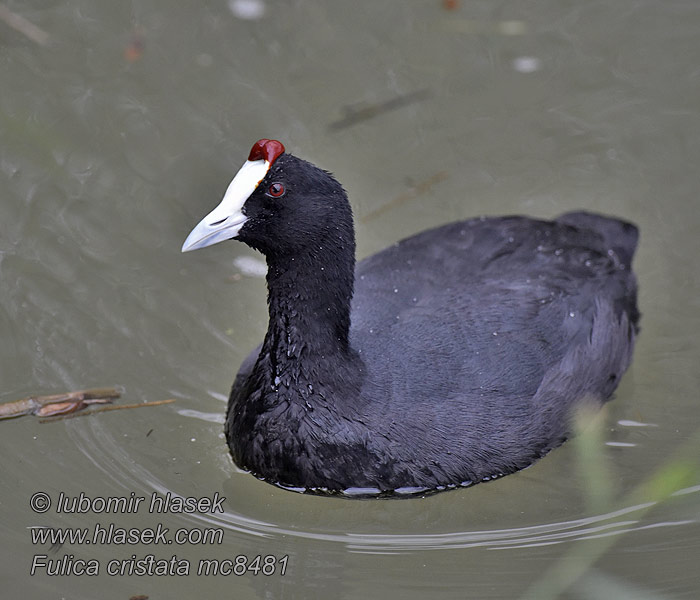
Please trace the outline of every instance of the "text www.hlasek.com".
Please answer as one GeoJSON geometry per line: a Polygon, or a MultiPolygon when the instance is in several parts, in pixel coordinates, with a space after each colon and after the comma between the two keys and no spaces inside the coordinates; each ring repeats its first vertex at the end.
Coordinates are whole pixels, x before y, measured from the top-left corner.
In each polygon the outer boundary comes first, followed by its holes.
{"type": "Polygon", "coordinates": [[[122,528],[110,523],[107,527],[97,524],[92,528],[31,528],[32,544],[49,544],[53,546],[67,544],[99,544],[103,545],[166,544],[174,543],[178,545],[193,544],[221,544],[223,540],[224,529],[220,528],[181,528],[176,530],[173,536],[169,536],[169,529],[158,523],[155,529],[122,528]]]}
{"type": "MultiPolygon", "coordinates": [[[[51,576],[73,576],[106,574],[111,576],[174,575],[282,575],[286,573],[288,556],[264,555],[240,555],[224,559],[204,558],[193,564],[187,559],[173,555],[169,557],[156,557],[153,553],[138,557],[134,553],[127,559],[116,558],[105,561],[95,558],[86,559],[67,553],[62,556],[50,557],[46,554],[33,555],[30,574],[43,574],[51,576]]],[[[223,543],[224,528],[179,528],[173,531],[159,522],[155,527],[137,528],[124,528],[113,522],[86,527],[62,527],[38,526],[30,527],[32,545],[49,545],[53,549],[68,545],[155,545],[219,545],[223,543]]],[[[210,513],[223,512],[222,504],[226,499],[216,494],[212,497],[190,498],[152,493],[149,502],[132,492],[129,497],[106,498],[81,495],[73,497],[60,493],[55,504],[46,492],[36,492],[30,499],[30,506],[35,513],[46,513],[53,506],[55,513],[74,514],[136,513],[142,505],[150,513],[210,513]]]]}

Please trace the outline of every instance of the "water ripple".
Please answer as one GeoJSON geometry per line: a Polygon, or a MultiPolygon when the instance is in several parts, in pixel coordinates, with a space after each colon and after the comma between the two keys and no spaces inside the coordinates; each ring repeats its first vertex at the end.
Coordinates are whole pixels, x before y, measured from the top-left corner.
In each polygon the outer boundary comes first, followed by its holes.
{"type": "MultiPolygon", "coordinates": [[[[441,533],[407,534],[339,533],[314,530],[296,529],[231,511],[216,515],[206,514],[183,515],[186,519],[250,536],[265,538],[302,538],[344,545],[348,551],[363,553],[402,553],[418,551],[473,548],[477,547],[493,550],[529,548],[621,534],[648,529],[676,527],[695,523],[699,520],[669,520],[643,524],[633,515],[656,504],[651,502],[623,507],[607,513],[575,519],[522,527],[476,531],[460,531],[441,533]]],[[[71,435],[79,449],[110,479],[135,490],[140,489],[183,497],[189,495],[162,481],[129,454],[129,448],[114,437],[95,419],[90,427],[72,428],[71,435]]],[[[700,493],[700,485],[677,491],[676,495],[700,493]]],[[[199,419],[216,420],[196,411],[179,411],[199,419]]]]}

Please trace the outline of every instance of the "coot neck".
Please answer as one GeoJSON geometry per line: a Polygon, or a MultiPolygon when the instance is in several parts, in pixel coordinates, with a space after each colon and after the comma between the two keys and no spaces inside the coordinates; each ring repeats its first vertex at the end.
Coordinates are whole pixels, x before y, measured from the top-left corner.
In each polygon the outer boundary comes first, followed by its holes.
{"type": "Polygon", "coordinates": [[[264,345],[276,370],[297,372],[304,367],[304,363],[319,365],[337,359],[341,361],[351,353],[348,343],[350,320],[350,307],[354,284],[355,246],[352,230],[343,233],[335,228],[312,246],[292,252],[282,252],[267,256],[268,270],[267,277],[268,293],[269,325],[264,345]],[[277,365],[286,365],[278,370],[277,365]]]}

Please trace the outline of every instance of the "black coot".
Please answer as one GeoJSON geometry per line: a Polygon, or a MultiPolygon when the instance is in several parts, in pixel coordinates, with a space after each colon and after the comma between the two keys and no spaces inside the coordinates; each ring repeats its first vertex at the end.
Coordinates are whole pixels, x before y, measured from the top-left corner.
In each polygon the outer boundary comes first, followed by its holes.
{"type": "Polygon", "coordinates": [[[416,493],[468,485],[521,470],[563,442],[570,433],[572,410],[588,402],[597,406],[610,397],[631,360],[638,319],[635,278],[630,267],[638,236],[636,226],[616,219],[584,212],[568,213],[550,222],[518,216],[474,219],[449,224],[414,235],[356,264],[352,215],[345,191],[332,175],[286,152],[280,142],[262,139],[253,146],[249,158],[229,186],[222,203],[193,230],[182,248],[185,252],[234,237],[265,254],[267,262],[269,325],[263,344],[244,361],[232,388],[225,429],[235,463],[270,483],[309,492],[358,494],[416,493]]]}

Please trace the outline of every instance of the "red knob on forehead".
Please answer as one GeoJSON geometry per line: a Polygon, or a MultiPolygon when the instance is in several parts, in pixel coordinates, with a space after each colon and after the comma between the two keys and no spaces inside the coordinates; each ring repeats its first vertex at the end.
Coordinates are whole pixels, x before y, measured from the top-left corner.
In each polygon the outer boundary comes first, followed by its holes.
{"type": "Polygon", "coordinates": [[[280,142],[276,140],[260,139],[253,146],[247,160],[252,161],[264,159],[271,164],[285,151],[284,145],[280,142]]]}

